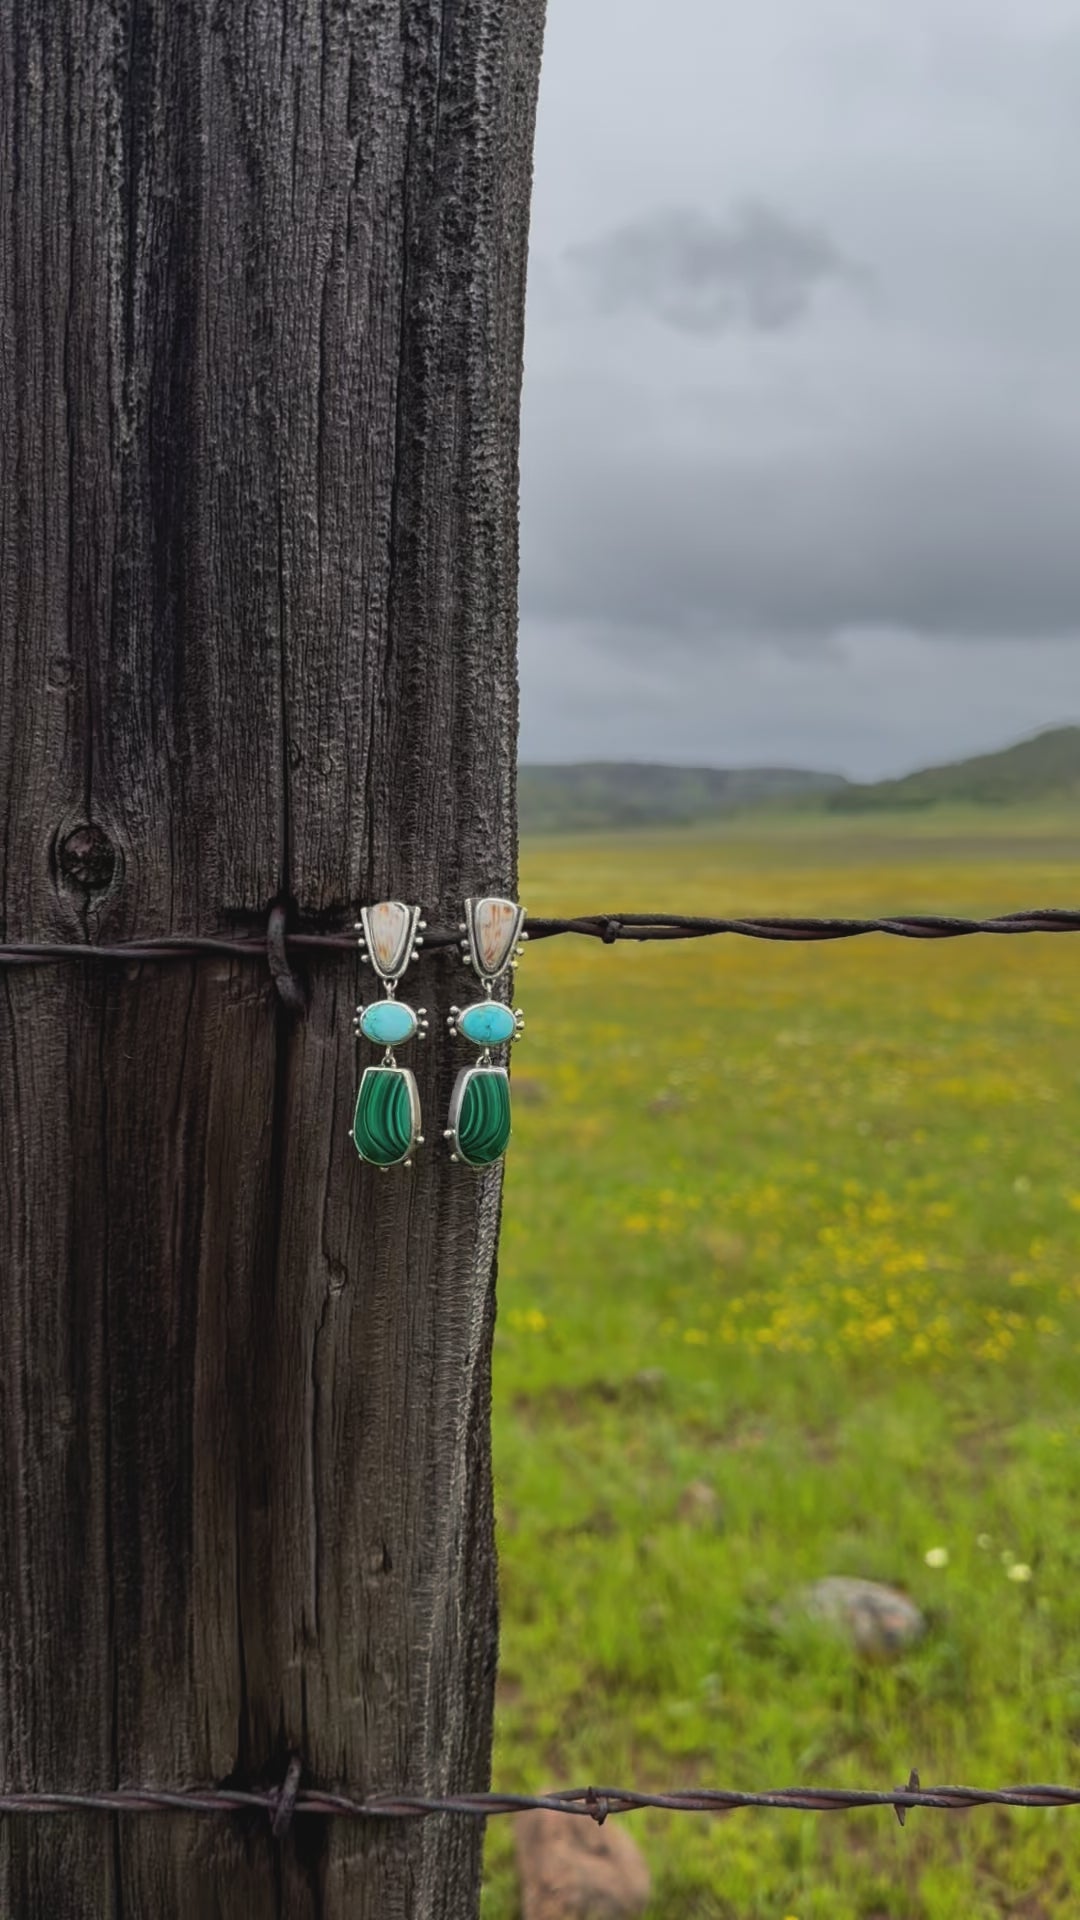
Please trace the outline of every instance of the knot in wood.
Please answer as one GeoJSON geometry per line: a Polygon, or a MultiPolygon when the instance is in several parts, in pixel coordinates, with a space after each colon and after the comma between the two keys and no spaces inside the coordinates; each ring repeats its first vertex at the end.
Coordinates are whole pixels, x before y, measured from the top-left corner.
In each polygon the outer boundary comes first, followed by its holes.
{"type": "Polygon", "coordinates": [[[111,884],[117,866],[117,850],[103,829],[94,823],[82,823],[70,831],[59,844],[58,863],[60,871],[68,883],[91,892],[102,892],[111,884]]]}

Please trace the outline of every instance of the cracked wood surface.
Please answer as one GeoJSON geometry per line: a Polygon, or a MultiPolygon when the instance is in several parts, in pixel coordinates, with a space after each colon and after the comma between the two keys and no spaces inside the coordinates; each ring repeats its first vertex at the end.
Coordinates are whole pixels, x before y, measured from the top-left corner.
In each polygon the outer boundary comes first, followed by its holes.
{"type": "MultiPolygon", "coordinates": [[[[0,938],[88,941],[259,924],[279,893],[330,928],[351,924],[358,902],[394,894],[448,920],[468,893],[515,890],[517,426],[529,175],[543,0],[0,0],[0,938]]],[[[7,969],[0,982],[0,1766],[10,1788],[279,1780],[294,1746],[313,1780],[354,1790],[479,1788],[487,1785],[496,1639],[488,1410],[499,1177],[452,1167],[437,1145],[461,1048],[434,1021],[432,1045],[414,1054],[430,1141],[411,1176],[361,1168],[349,1140],[356,977],[348,960],[311,966],[307,1018],[291,1021],[258,968],[211,959],[165,967],[7,969]]],[[[0,1912],[14,1920],[421,1920],[476,1912],[480,1835],[472,1822],[297,1823],[279,1848],[257,1822],[85,1816],[2,1823],[0,1912]]],[[[409,971],[410,998],[432,1006],[464,994],[458,961],[443,954],[409,971]]]]}

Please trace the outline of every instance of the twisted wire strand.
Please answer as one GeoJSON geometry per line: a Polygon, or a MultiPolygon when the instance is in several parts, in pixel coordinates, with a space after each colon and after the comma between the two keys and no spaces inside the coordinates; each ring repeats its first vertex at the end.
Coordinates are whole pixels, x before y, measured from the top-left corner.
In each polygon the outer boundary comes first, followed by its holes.
{"type": "Polygon", "coordinates": [[[830,1813],[880,1807],[893,1808],[901,1824],[912,1807],[956,1812],[991,1806],[1038,1809],[1080,1806],[1080,1787],[1045,1784],[1008,1786],[988,1789],[950,1785],[922,1788],[914,1770],[906,1786],[888,1790],[797,1787],[753,1792],[724,1789],[695,1789],[658,1794],[607,1786],[564,1789],[540,1795],[489,1792],[436,1795],[376,1793],[361,1801],[342,1793],[300,1787],[301,1763],[294,1755],[282,1786],[259,1791],[235,1789],[169,1789],[140,1786],[98,1791],[0,1793],[0,1816],[40,1816],[90,1812],[120,1814],[169,1813],[223,1815],[257,1812],[267,1816],[276,1835],[281,1836],[293,1817],[313,1816],[358,1819],[409,1819],[443,1815],[483,1819],[538,1809],[602,1822],[610,1816],[645,1809],[717,1815],[752,1809],[830,1813]]]}
{"type": "MultiPolygon", "coordinates": [[[[775,942],[823,942],[880,934],[909,939],[934,940],[972,936],[1080,932],[1080,908],[1037,908],[976,920],[956,916],[923,914],[868,918],[767,916],[727,918],[639,913],[595,913],[569,918],[535,917],[528,920],[528,937],[534,941],[570,934],[599,939],[604,943],[678,940],[730,935],[775,942]]],[[[74,962],[140,964],[216,957],[260,961],[267,966],[280,1001],[288,1013],[303,1017],[307,1003],[306,987],[291,963],[298,957],[357,953],[354,933],[287,931],[287,907],[280,900],[271,905],[265,932],[245,934],[144,936],[117,943],[43,942],[0,942],[0,968],[74,962]]],[[[435,926],[424,931],[424,947],[430,951],[459,948],[460,929],[435,926]]]]}
{"type": "MultiPolygon", "coordinates": [[[[596,938],[607,944],[730,935],[773,941],[815,941],[854,938],[874,934],[913,939],[941,939],[988,935],[1080,932],[1080,908],[1034,908],[978,919],[936,914],[906,914],[869,918],[779,916],[717,917],[628,912],[594,913],[567,918],[529,917],[526,928],[532,941],[570,935],[596,938]]],[[[283,908],[274,906],[266,933],[226,935],[155,935],[109,944],[66,942],[0,942],[0,965],[31,965],[68,962],[161,962],[212,957],[266,960],[279,967],[284,956],[356,953],[356,938],[352,933],[285,931],[283,908]]],[[[461,937],[457,928],[430,927],[424,935],[425,951],[457,947],[461,937]]]]}

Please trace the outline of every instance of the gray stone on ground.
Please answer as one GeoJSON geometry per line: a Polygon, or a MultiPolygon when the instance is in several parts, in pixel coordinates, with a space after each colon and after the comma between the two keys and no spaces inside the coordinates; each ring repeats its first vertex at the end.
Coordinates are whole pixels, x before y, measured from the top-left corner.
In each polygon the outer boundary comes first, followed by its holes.
{"type": "Polygon", "coordinates": [[[832,1576],[820,1580],[804,1592],[802,1599],[805,1613],[846,1635],[856,1651],[867,1656],[885,1658],[898,1655],[917,1643],[925,1631],[925,1618],[913,1601],[897,1589],[861,1578],[832,1576]]]}
{"type": "Polygon", "coordinates": [[[626,1829],[610,1818],[602,1827],[591,1819],[535,1809],[514,1816],[514,1831],[522,1898],[522,1920],[630,1920],[644,1912],[650,1898],[650,1876],[642,1854],[626,1829]]]}

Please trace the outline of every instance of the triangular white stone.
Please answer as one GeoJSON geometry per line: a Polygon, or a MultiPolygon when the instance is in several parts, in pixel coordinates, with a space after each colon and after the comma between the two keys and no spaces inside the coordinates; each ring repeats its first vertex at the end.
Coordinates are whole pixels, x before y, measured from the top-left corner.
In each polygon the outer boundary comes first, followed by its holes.
{"type": "Polygon", "coordinates": [[[466,901],[466,915],[469,932],[470,952],[474,967],[484,978],[497,979],[506,969],[513,957],[525,916],[524,910],[514,902],[496,896],[466,901]]]}
{"type": "Polygon", "coordinates": [[[420,912],[419,907],[410,907],[398,901],[385,901],[361,909],[361,919],[369,956],[376,971],[384,980],[392,981],[402,977],[411,956],[420,912]]]}

